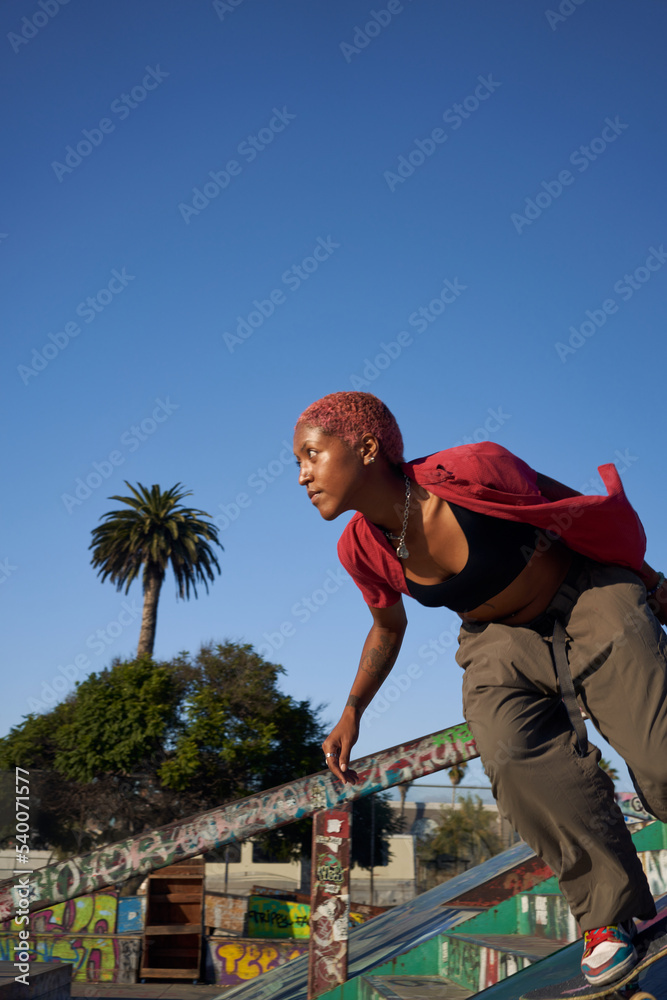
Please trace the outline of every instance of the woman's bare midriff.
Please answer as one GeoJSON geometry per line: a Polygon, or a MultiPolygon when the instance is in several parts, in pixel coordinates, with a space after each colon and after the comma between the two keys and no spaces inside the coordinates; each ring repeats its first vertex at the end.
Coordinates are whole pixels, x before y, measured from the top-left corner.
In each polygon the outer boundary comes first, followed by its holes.
{"type": "Polygon", "coordinates": [[[465,621],[495,621],[510,625],[520,625],[528,623],[545,611],[565,578],[572,562],[572,552],[560,543],[549,542],[544,536],[543,541],[546,548],[542,551],[535,552],[526,567],[510,585],[498,595],[479,607],[459,616],[465,621]]]}
{"type": "MultiPolygon", "coordinates": [[[[572,562],[572,553],[562,543],[551,541],[540,532],[540,544],[525,567],[507,588],[491,599],[478,607],[460,615],[463,621],[500,622],[510,625],[526,624],[544,612],[565,578],[572,562]]],[[[467,562],[468,554],[467,541],[447,502],[430,494],[423,508],[422,530],[409,546],[411,555],[405,564],[406,575],[422,584],[433,584],[461,571],[467,562]],[[447,558],[441,558],[441,553],[447,553],[447,558]]]]}

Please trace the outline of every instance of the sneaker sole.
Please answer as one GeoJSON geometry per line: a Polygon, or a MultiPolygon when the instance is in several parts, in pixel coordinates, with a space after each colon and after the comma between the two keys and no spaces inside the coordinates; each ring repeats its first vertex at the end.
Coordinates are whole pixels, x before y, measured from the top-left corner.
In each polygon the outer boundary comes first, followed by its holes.
{"type": "Polygon", "coordinates": [[[582,971],[585,978],[588,983],[593,986],[603,986],[612,984],[630,970],[638,963],[639,959],[635,950],[633,948],[633,953],[622,963],[613,967],[597,977],[592,976],[582,971]]]}

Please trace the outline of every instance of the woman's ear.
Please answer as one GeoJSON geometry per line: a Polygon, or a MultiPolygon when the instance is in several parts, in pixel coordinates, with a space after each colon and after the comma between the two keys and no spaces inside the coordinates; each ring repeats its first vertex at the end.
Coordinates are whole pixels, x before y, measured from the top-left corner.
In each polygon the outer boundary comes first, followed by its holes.
{"type": "Polygon", "coordinates": [[[362,460],[365,465],[374,463],[379,456],[380,452],[380,447],[379,442],[376,436],[370,433],[364,433],[359,440],[359,450],[362,460]]]}

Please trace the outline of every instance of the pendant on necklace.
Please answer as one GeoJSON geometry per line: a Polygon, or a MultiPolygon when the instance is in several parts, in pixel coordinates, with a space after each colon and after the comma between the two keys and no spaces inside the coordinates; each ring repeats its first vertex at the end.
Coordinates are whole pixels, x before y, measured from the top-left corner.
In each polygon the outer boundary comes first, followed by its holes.
{"type": "Polygon", "coordinates": [[[398,547],[396,551],[398,558],[404,559],[409,556],[409,552],[403,540],[398,547]]]}

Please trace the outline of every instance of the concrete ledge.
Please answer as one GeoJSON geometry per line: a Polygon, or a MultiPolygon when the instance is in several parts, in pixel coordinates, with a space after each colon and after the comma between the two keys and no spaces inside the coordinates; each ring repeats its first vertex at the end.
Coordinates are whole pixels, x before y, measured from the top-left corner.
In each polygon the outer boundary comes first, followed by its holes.
{"type": "Polygon", "coordinates": [[[70,994],[72,968],[70,964],[57,962],[41,963],[29,963],[30,967],[26,981],[16,981],[15,977],[21,974],[12,962],[4,961],[0,963],[0,1000],[46,1000],[69,1000],[70,994]]]}

